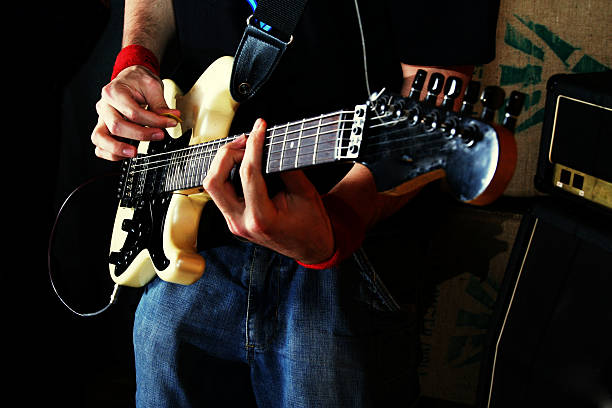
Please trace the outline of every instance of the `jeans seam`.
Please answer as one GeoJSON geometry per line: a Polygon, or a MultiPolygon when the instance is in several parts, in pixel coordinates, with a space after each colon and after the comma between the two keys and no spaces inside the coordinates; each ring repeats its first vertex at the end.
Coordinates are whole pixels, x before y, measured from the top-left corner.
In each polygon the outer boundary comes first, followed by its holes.
{"type": "Polygon", "coordinates": [[[374,267],[369,260],[363,248],[359,248],[353,255],[353,259],[354,259],[362,276],[368,281],[377,295],[380,296],[381,300],[390,311],[400,311],[401,307],[394,298],[378,275],[374,267]]]}
{"type": "Polygon", "coordinates": [[[255,261],[257,257],[257,247],[253,245],[253,250],[250,268],[249,269],[249,278],[247,298],[247,307],[245,319],[245,338],[246,360],[251,361],[253,357],[252,353],[255,347],[252,343],[251,345],[249,336],[250,330],[249,324],[251,312],[252,283],[253,277],[253,272],[255,265],[255,261]]]}

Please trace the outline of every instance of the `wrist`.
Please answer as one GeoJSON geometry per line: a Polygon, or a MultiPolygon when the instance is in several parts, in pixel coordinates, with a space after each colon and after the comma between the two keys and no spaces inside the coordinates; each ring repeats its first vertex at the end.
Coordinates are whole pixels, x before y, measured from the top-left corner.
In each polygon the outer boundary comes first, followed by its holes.
{"type": "Polygon", "coordinates": [[[111,80],[115,78],[122,70],[131,66],[138,65],[145,67],[158,76],[160,75],[160,64],[157,58],[153,52],[145,47],[136,44],[132,44],[125,47],[119,52],[116,58],[112,73],[111,80]]]}
{"type": "Polygon", "coordinates": [[[337,265],[350,256],[360,247],[365,237],[365,225],[353,208],[341,199],[331,194],[327,194],[321,197],[328,214],[332,228],[334,239],[334,251],[331,256],[327,260],[314,264],[307,263],[296,260],[297,263],[307,268],[319,270],[327,269],[337,265]]]}

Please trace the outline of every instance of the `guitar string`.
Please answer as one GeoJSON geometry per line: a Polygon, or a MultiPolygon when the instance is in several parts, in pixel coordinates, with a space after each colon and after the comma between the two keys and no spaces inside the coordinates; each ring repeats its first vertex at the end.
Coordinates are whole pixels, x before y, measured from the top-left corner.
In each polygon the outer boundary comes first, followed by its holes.
{"type": "MultiPolygon", "coordinates": [[[[138,162],[145,162],[143,163],[134,163],[135,166],[145,166],[151,163],[148,159],[150,156],[154,157],[156,156],[162,160],[154,161],[152,163],[159,163],[173,159],[165,156],[182,153],[193,154],[194,151],[212,147],[216,144],[224,145],[238,138],[240,136],[232,136],[232,137],[216,140],[218,141],[204,143],[190,146],[186,148],[178,149],[174,151],[166,152],[135,158],[131,160],[138,162]]],[[[298,138],[286,139],[279,141],[272,141],[264,144],[264,148],[288,143],[298,141],[298,142],[307,141],[318,136],[337,133],[339,129],[334,129],[328,131],[318,132],[312,135],[304,135],[298,138]]],[[[266,137],[266,141],[275,138],[285,136],[291,133],[299,133],[299,131],[293,131],[285,134],[272,135],[266,137]]],[[[313,146],[316,144],[306,144],[300,143],[300,148],[313,146]]],[[[333,124],[341,123],[343,121],[340,121],[333,124]]],[[[199,154],[197,151],[195,154],[199,154]]]]}
{"type": "MultiPolygon", "coordinates": [[[[184,149],[173,152],[166,152],[167,155],[171,155],[177,152],[187,153],[187,155],[179,157],[163,157],[162,160],[152,161],[147,161],[145,157],[140,158],[145,163],[138,163],[132,167],[140,167],[130,172],[132,174],[169,166],[191,162],[195,162],[204,159],[212,158],[218,152],[213,150],[202,151],[204,146],[200,145],[196,145],[188,149],[184,149]],[[172,162],[169,164],[165,163],[172,162]]],[[[386,144],[403,142],[407,140],[413,141],[427,136],[436,135],[440,133],[432,131],[391,140],[386,140],[376,143],[369,143],[368,147],[382,146],[386,144]]],[[[297,156],[310,156],[314,154],[324,153],[336,150],[336,145],[332,148],[323,149],[311,152],[298,152],[297,156]]],[[[317,137],[315,135],[304,136],[304,139],[291,139],[285,142],[308,139],[317,137]]],[[[316,144],[307,144],[299,143],[300,149],[308,148],[316,144]]],[[[384,137],[383,135],[372,135],[369,140],[373,140],[384,137]]],[[[283,142],[265,144],[264,147],[269,147],[274,144],[282,144],[283,142]]],[[[421,147],[417,143],[413,143],[408,147],[421,147]]],[[[333,131],[320,133],[337,133],[338,129],[333,131]]],[[[338,140],[329,140],[327,144],[334,141],[334,146],[338,140]]],[[[270,152],[270,154],[277,154],[281,152],[270,152]]],[[[290,149],[297,149],[297,145],[295,148],[291,147],[290,149]]],[[[435,139],[432,143],[436,143],[435,139]]],[[[295,158],[295,156],[290,157],[295,158]]]]}
{"type": "MultiPolygon", "coordinates": [[[[134,170],[134,172],[152,170],[156,168],[163,167],[163,162],[171,162],[172,165],[199,159],[204,155],[205,158],[207,154],[216,154],[216,151],[201,151],[222,143],[225,144],[235,140],[239,135],[195,145],[169,152],[165,152],[136,158],[132,159],[133,164],[132,168],[147,167],[141,170],[134,170]],[[176,158],[183,153],[187,153],[186,155],[176,158]],[[157,158],[162,160],[150,160],[157,158]],[[150,167],[153,165],[159,165],[155,167],[150,167]]],[[[310,135],[303,135],[296,138],[287,139],[286,136],[293,133],[304,133],[300,130],[295,130],[280,134],[267,136],[266,139],[269,143],[264,144],[264,148],[270,148],[275,145],[285,144],[297,141],[300,148],[307,148],[315,145],[317,143],[308,144],[308,141],[321,135],[338,133],[342,133],[347,130],[343,127],[310,135]],[[274,138],[284,138],[279,141],[273,141],[274,138]]],[[[321,126],[305,128],[306,131],[339,124],[343,125],[353,120],[342,119],[337,121],[327,123],[321,126]]],[[[316,153],[320,153],[336,149],[335,145],[333,149],[318,150],[316,153]]],[[[412,138],[417,138],[428,134],[424,133],[425,134],[413,135],[412,138]]],[[[369,139],[373,140],[382,135],[374,135],[369,139]]],[[[328,140],[327,143],[332,142],[336,143],[338,140],[328,140]]],[[[370,128],[380,126],[373,124],[370,128]]],[[[370,143],[369,147],[378,145],[370,143]]],[[[393,141],[404,140],[402,139],[396,139],[393,141]]],[[[275,130],[281,128],[276,126],[275,130]]]]}
{"type": "MultiPolygon", "coordinates": [[[[216,153],[216,151],[212,152],[201,152],[201,150],[220,145],[216,149],[223,145],[232,141],[239,137],[239,135],[229,137],[195,145],[169,152],[165,152],[139,157],[132,159],[133,167],[149,166],[152,164],[157,164],[175,160],[177,156],[185,152],[189,155],[183,157],[184,161],[188,161],[194,157],[203,153],[216,153]]],[[[286,135],[293,133],[299,133],[299,130],[291,131],[284,134],[270,135],[265,138],[270,143],[265,143],[263,147],[266,148],[276,145],[298,141],[301,148],[307,148],[316,144],[304,144],[302,141],[308,142],[309,140],[322,135],[338,133],[341,128],[338,128],[326,131],[320,131],[312,135],[304,135],[298,138],[286,139],[286,135]],[[281,138],[284,136],[283,140],[277,141],[271,141],[275,138],[281,138]]],[[[312,130],[340,124],[344,122],[352,122],[352,120],[343,120],[333,122],[325,123],[319,126],[304,128],[304,131],[312,130]]],[[[329,142],[333,141],[336,142],[336,140],[329,140],[329,142]]]]}
{"type": "MultiPolygon", "coordinates": [[[[279,171],[302,167],[300,158],[314,156],[318,154],[323,156],[328,152],[347,148],[338,145],[338,139],[328,140],[326,144],[333,142],[334,147],[316,151],[319,136],[333,133],[343,135],[346,130],[345,125],[354,120],[342,119],[343,114],[356,112],[355,111],[341,110],[317,117],[275,126],[267,129],[270,134],[265,140],[270,142],[264,144],[264,149],[269,147],[268,158],[268,170],[279,171]],[[271,152],[273,146],[282,144],[283,146],[297,141],[296,155],[289,155],[292,166],[285,166],[286,161],[282,152],[271,152]],[[274,158],[274,162],[278,161],[277,165],[270,166],[270,156],[280,154],[280,158],[274,158]],[[319,131],[322,127],[339,126],[334,129],[324,132],[319,131]],[[308,131],[317,129],[317,133],[313,135],[303,135],[304,130],[308,131]],[[338,117],[340,119],[324,123],[322,118],[338,117]],[[317,126],[304,128],[304,124],[318,122],[317,126]],[[286,138],[292,134],[298,134],[297,138],[286,138]],[[308,150],[310,146],[315,146],[312,153],[308,150]],[[308,143],[309,139],[315,139],[315,143],[308,143]],[[283,133],[273,134],[278,130],[283,130],[283,133]],[[295,127],[300,129],[288,130],[295,127]]],[[[132,169],[129,174],[133,176],[137,173],[165,167],[180,168],[181,172],[176,172],[170,176],[170,181],[166,180],[165,185],[175,186],[179,183],[191,182],[195,183],[207,174],[211,159],[222,144],[226,144],[236,139],[239,135],[229,137],[187,147],[183,149],[133,159],[132,169]],[[138,163],[141,159],[144,163],[138,163]],[[183,166],[190,163],[190,166],[183,166]]],[[[401,138],[392,140],[386,139],[378,143],[368,143],[370,148],[403,141],[408,138],[401,138]]],[[[431,135],[431,131],[416,135],[411,135],[412,147],[419,147],[414,141],[420,137],[431,135]]],[[[399,118],[398,120],[379,124],[371,125],[370,128],[385,125],[389,126],[406,120],[409,118],[399,118]]],[[[443,140],[434,140],[430,142],[430,146],[443,146],[443,140]]],[[[373,135],[369,141],[373,140],[383,135],[373,135]]],[[[427,147],[427,142],[420,144],[421,148],[427,147]]],[[[382,119],[388,115],[375,117],[382,119]]],[[[343,157],[334,156],[333,160],[343,157]]],[[[312,162],[308,160],[307,165],[312,162]]]]}
{"type": "MultiPolygon", "coordinates": [[[[216,152],[202,152],[197,159],[193,159],[193,155],[189,157],[189,160],[178,160],[168,165],[152,167],[129,173],[132,175],[146,171],[164,167],[168,167],[190,162],[199,166],[190,166],[192,173],[175,173],[171,182],[166,181],[166,185],[175,186],[180,182],[184,182],[189,180],[195,183],[200,181],[199,179],[206,175],[208,170],[207,166],[210,165],[210,161],[216,152]],[[200,167],[199,165],[204,163],[209,160],[206,166],[200,167]],[[196,176],[199,180],[193,180],[196,176]]],[[[438,138],[436,139],[413,143],[407,147],[417,147],[421,149],[435,147],[440,147],[444,145],[444,139],[438,138]]],[[[388,140],[368,145],[370,148],[374,146],[381,146],[390,143],[400,143],[409,138],[398,138],[400,139],[388,140]]],[[[282,171],[297,167],[284,167],[284,161],[278,160],[278,166],[271,167],[273,170],[282,171]]],[[[431,132],[415,135],[410,138],[412,143],[415,139],[431,135],[431,132]]],[[[299,156],[311,156],[311,153],[303,153],[298,155],[296,162],[300,163],[299,156]]],[[[388,150],[392,151],[404,149],[408,146],[404,146],[388,150]]],[[[335,147],[331,149],[325,149],[327,152],[335,150],[335,147]]],[[[292,161],[296,158],[292,157],[292,161]]]]}
{"type": "MultiPolygon", "coordinates": [[[[206,175],[208,169],[203,169],[206,171],[188,174],[182,173],[176,173],[171,181],[166,181],[163,188],[164,192],[174,191],[178,189],[190,188],[201,184],[202,177],[206,175]],[[185,185],[188,182],[192,184],[185,185]]],[[[445,143],[440,139],[420,143],[418,147],[422,150],[426,148],[439,148],[445,143]]],[[[279,161],[279,167],[268,173],[273,173],[277,171],[282,171],[291,169],[291,167],[283,168],[281,163],[279,161]]],[[[393,150],[399,150],[400,148],[396,149],[390,149],[393,150]]],[[[213,156],[210,156],[206,159],[209,159],[213,156]]],[[[197,170],[202,170],[202,168],[198,168],[197,170]]],[[[391,142],[397,142],[397,140],[391,142]]]]}
{"type": "MultiPolygon", "coordinates": [[[[172,183],[166,183],[166,186],[163,191],[167,192],[199,186],[201,184],[202,180],[207,174],[209,168],[205,167],[197,168],[198,172],[185,175],[172,183]]],[[[444,144],[442,140],[435,140],[422,143],[418,146],[421,151],[428,149],[433,149],[442,147],[444,144]]],[[[289,166],[285,167],[278,159],[278,166],[270,166],[268,169],[267,174],[272,174],[278,172],[294,169],[298,168],[294,166],[289,166]]],[[[388,149],[391,151],[400,150],[403,148],[397,148],[395,149],[388,149]]],[[[210,159],[213,157],[211,156],[206,159],[210,159]]],[[[330,151],[334,149],[326,149],[330,151]]]]}
{"type": "MultiPolygon", "coordinates": [[[[160,168],[168,167],[196,161],[208,158],[212,158],[217,153],[218,149],[205,151],[204,146],[197,145],[197,147],[193,147],[189,149],[182,149],[171,152],[165,152],[161,157],[159,154],[157,160],[149,161],[144,157],[140,158],[139,163],[133,164],[135,169],[130,171],[130,175],[160,168]]],[[[335,150],[335,148],[317,150],[310,153],[298,153],[302,156],[325,153],[326,152],[335,150]]],[[[307,144],[300,143],[300,149],[303,150],[315,145],[315,143],[307,144]]],[[[318,133],[319,136],[323,134],[336,134],[338,130],[318,133]]],[[[264,149],[277,144],[282,144],[282,142],[264,145],[264,149]]],[[[303,137],[301,140],[316,138],[317,135],[303,137]]],[[[336,140],[330,140],[326,143],[332,142],[336,145],[336,140]]],[[[227,142],[228,143],[238,137],[237,136],[227,142]]],[[[272,155],[281,152],[271,152],[272,155]]],[[[294,141],[299,139],[292,139],[294,141]]],[[[210,145],[205,147],[212,147],[210,145]]]]}
{"type": "MultiPolygon", "coordinates": [[[[272,132],[282,128],[286,128],[303,123],[322,121],[323,119],[344,114],[348,114],[355,113],[355,111],[347,110],[341,110],[332,113],[320,115],[320,116],[302,120],[303,121],[290,122],[283,125],[278,125],[267,128],[267,132],[272,132]]],[[[185,148],[170,152],[165,152],[149,155],[145,157],[131,159],[133,160],[144,159],[161,155],[178,152],[182,150],[188,150],[196,146],[211,145],[225,141],[230,142],[243,134],[249,134],[247,133],[240,134],[213,140],[196,145],[189,146],[185,148]]],[[[349,119],[340,119],[340,120],[329,122],[322,122],[317,126],[305,129],[308,130],[315,129],[339,123],[340,121],[349,119]]],[[[297,131],[291,131],[290,133],[294,133],[297,131]]],[[[279,134],[278,136],[282,136],[284,134],[279,134]]]]}
{"type": "MultiPolygon", "coordinates": [[[[165,160],[171,160],[171,158],[166,158],[166,156],[192,150],[199,149],[206,147],[210,147],[216,144],[225,144],[231,142],[242,135],[235,135],[224,138],[189,146],[184,148],[175,150],[170,152],[164,152],[133,158],[131,162],[138,162],[142,161],[149,162],[151,158],[161,157],[165,160]]],[[[275,142],[264,144],[264,148],[274,144],[280,144],[292,141],[303,140],[320,135],[337,132],[338,128],[330,131],[319,132],[315,135],[306,135],[301,138],[303,139],[297,138],[275,142]]],[[[304,128],[304,131],[313,130],[339,124],[343,122],[352,122],[352,120],[342,119],[333,122],[323,123],[319,126],[304,128]]],[[[294,133],[299,133],[299,130],[294,130],[284,133],[266,136],[266,142],[274,138],[285,136],[294,133]]],[[[269,131],[273,131],[281,128],[279,127],[267,129],[269,131]]],[[[147,163],[142,164],[138,163],[134,163],[135,166],[149,164],[147,163]]],[[[247,132],[243,134],[249,135],[247,132]]]]}
{"type": "MultiPolygon", "coordinates": [[[[194,155],[192,151],[207,148],[223,142],[224,144],[236,139],[239,135],[229,137],[187,147],[170,152],[165,152],[132,159],[133,161],[133,167],[148,166],[141,171],[152,170],[158,167],[150,167],[151,164],[156,164],[170,161],[174,164],[182,164],[183,161],[188,161],[194,159],[198,159],[202,152],[198,152],[194,155]],[[187,151],[191,151],[178,162],[176,156],[187,151]],[[161,156],[164,160],[156,161],[150,161],[156,156],[161,156]],[[146,161],[143,164],[137,163],[139,161],[146,161]]],[[[284,144],[297,141],[300,147],[309,147],[315,144],[303,144],[302,141],[307,141],[312,138],[316,138],[320,135],[345,131],[344,125],[340,129],[336,129],[325,132],[320,132],[314,135],[306,135],[291,139],[287,139],[287,135],[294,133],[303,133],[302,129],[288,131],[276,135],[272,134],[265,140],[271,140],[270,143],[264,144],[264,148],[279,144],[284,144]],[[283,140],[275,142],[271,139],[283,137],[283,140]]],[[[290,122],[288,124],[275,126],[268,129],[270,133],[280,129],[287,129],[294,126],[303,126],[304,123],[319,121],[323,118],[341,115],[344,113],[355,113],[351,111],[344,110],[335,112],[315,118],[306,119],[302,121],[290,122]]],[[[306,131],[339,124],[343,125],[347,122],[351,122],[353,120],[343,119],[338,120],[303,129],[306,131]]],[[[401,118],[401,119],[381,124],[371,125],[370,128],[377,127],[384,125],[391,125],[405,120],[408,118],[401,118]]],[[[384,116],[378,116],[375,118],[384,118],[384,116]]]]}

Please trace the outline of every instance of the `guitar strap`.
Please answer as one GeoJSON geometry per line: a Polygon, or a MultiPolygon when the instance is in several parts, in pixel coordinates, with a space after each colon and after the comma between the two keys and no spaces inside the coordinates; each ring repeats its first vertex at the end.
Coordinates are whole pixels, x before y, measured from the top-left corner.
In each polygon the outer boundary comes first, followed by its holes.
{"type": "Polygon", "coordinates": [[[293,33],[301,16],[307,0],[259,0],[259,4],[254,8],[254,14],[247,20],[247,25],[235,56],[230,85],[230,91],[233,98],[238,102],[242,102],[252,97],[269,78],[286,49],[293,39],[293,33]]]}

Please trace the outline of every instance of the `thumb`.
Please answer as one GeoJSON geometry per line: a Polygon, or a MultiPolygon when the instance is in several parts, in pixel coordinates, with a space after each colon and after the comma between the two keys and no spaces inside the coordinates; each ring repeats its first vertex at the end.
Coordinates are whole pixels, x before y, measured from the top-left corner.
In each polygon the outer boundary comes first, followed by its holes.
{"type": "Polygon", "coordinates": [[[181,122],[181,112],[177,109],[173,109],[169,108],[164,98],[163,94],[154,94],[150,95],[147,99],[149,110],[159,115],[165,116],[174,119],[178,122],[181,122]]]}
{"type": "Polygon", "coordinates": [[[181,121],[180,117],[182,113],[178,110],[169,108],[165,99],[163,82],[156,76],[153,80],[144,82],[141,86],[140,91],[148,107],[148,110],[157,114],[175,119],[178,123],[181,121]]]}

